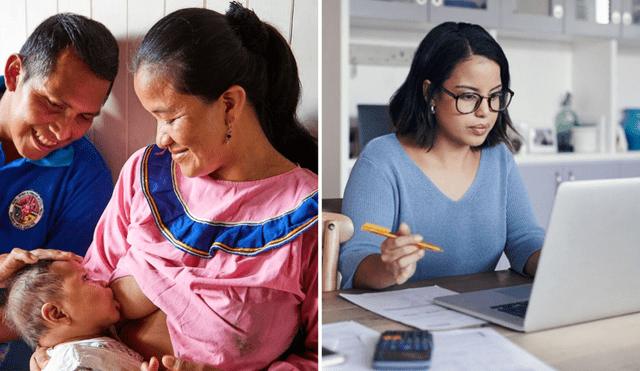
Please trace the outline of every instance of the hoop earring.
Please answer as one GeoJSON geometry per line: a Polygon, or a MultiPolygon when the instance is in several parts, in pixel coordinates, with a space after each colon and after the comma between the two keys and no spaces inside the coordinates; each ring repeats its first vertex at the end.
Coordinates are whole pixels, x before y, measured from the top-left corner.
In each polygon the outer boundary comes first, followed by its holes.
{"type": "Polygon", "coordinates": [[[435,107],[436,106],[432,105],[430,107],[430,112],[432,115],[435,114],[435,107]]]}

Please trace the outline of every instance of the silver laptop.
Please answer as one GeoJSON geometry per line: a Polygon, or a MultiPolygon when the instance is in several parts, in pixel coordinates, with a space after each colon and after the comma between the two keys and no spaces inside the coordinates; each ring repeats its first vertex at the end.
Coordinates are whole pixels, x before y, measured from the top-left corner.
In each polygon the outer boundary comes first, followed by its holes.
{"type": "Polygon", "coordinates": [[[479,291],[436,298],[434,303],[516,330],[528,332],[552,328],[640,311],[640,178],[564,182],[558,188],[547,233],[533,284],[479,291]]]}

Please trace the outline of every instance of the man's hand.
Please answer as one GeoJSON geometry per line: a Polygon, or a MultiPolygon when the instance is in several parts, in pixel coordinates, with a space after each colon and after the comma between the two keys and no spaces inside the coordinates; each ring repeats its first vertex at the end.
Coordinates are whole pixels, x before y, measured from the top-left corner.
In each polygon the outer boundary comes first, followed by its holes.
{"type": "MultiPolygon", "coordinates": [[[[219,369],[214,367],[182,360],[168,355],[162,356],[162,364],[170,371],[222,371],[219,369]]],[[[145,362],[141,365],[141,371],[158,371],[159,367],[159,363],[156,357],[152,357],[149,363],[145,362]]]]}
{"type": "Polygon", "coordinates": [[[31,251],[27,251],[19,248],[15,248],[9,253],[0,255],[0,287],[6,287],[6,280],[11,276],[20,270],[28,264],[33,264],[43,259],[46,260],[75,260],[81,263],[83,258],[70,252],[48,249],[36,249],[31,251]]]}

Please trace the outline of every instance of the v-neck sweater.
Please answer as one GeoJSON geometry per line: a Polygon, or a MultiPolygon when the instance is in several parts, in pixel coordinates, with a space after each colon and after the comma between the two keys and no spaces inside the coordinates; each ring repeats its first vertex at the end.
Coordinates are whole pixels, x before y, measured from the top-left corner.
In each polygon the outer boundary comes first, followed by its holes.
{"type": "Polygon", "coordinates": [[[344,194],[342,213],[351,218],[355,229],[354,237],[341,246],[339,262],[343,288],[352,288],[355,271],[365,257],[381,253],[380,246],[384,238],[361,230],[363,223],[368,222],[396,231],[402,222],[407,222],[413,234],[421,234],[424,241],[441,247],[444,252],[434,252],[427,250],[425,256],[418,261],[416,271],[410,280],[417,280],[490,271],[494,270],[501,255],[504,251],[513,270],[523,274],[524,265],[531,254],[542,247],[545,232],[536,220],[529,197],[512,155],[504,144],[483,149],[476,177],[466,192],[458,201],[447,197],[412,160],[401,145],[393,133],[372,140],[360,155],[350,175],[344,194]]]}

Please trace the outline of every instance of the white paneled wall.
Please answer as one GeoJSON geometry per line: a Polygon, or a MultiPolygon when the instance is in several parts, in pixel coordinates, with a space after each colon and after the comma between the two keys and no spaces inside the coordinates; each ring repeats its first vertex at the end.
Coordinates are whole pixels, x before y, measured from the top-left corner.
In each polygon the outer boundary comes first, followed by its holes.
{"type": "MultiPolygon", "coordinates": [[[[163,16],[181,8],[190,7],[205,7],[222,13],[228,8],[229,0],[0,0],[3,17],[0,27],[0,64],[3,68],[8,56],[18,52],[27,37],[41,21],[54,14],[61,12],[71,12],[84,15],[105,24],[117,38],[120,48],[120,70],[110,97],[106,103],[101,114],[95,121],[88,135],[107,161],[115,179],[127,158],[135,151],[155,141],[155,122],[152,116],[143,109],[134,93],[131,76],[128,69],[132,54],[147,30],[163,16]]],[[[302,101],[299,110],[300,117],[306,125],[315,129],[318,121],[318,8],[316,0],[244,0],[239,2],[254,10],[262,20],[271,23],[288,39],[297,58],[302,87],[302,101]]]]}

